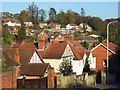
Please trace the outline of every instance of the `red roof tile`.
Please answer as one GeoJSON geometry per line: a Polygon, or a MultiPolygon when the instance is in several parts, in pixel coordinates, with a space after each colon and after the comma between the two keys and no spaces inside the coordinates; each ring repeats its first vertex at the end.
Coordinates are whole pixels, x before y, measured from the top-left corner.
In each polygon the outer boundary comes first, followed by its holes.
{"type": "MultiPolygon", "coordinates": [[[[35,49],[31,48],[32,49],[28,48],[26,48],[22,49],[24,48],[19,48],[20,59],[20,63],[23,65],[25,65],[29,63],[31,58],[33,55],[35,51],[35,49]]],[[[14,58],[15,50],[15,48],[4,48],[5,52],[9,55],[14,58]]]]}
{"type": "Polygon", "coordinates": [[[61,42],[63,43],[57,42],[52,43],[44,52],[43,51],[42,57],[48,59],[60,59],[61,58],[67,44],[66,42],[61,42]]]}
{"type": "Polygon", "coordinates": [[[48,39],[48,35],[43,31],[37,36],[40,37],[47,37],[48,39]]]}
{"type": "Polygon", "coordinates": [[[69,44],[71,49],[72,49],[72,51],[74,55],[74,60],[81,60],[83,58],[80,54],[80,51],[71,44],[69,44]]]}
{"type": "Polygon", "coordinates": [[[64,37],[60,35],[54,39],[57,41],[64,41],[64,37]]]}
{"type": "Polygon", "coordinates": [[[69,44],[71,49],[72,49],[72,51],[75,57],[74,56],[74,60],[78,60],[82,59],[83,55],[84,57],[84,52],[83,48],[80,44],[77,46],[78,43],[74,44],[70,43],[72,42],[65,41],[63,42],[59,43],[61,42],[54,42],[42,53],[42,57],[48,59],[60,59],[62,56],[65,50],[67,44],[69,44]]]}
{"type": "Polygon", "coordinates": [[[14,58],[9,55],[3,50],[2,51],[2,63],[7,65],[8,66],[19,66],[20,64],[14,60],[14,58]]]}
{"type": "MultiPolygon", "coordinates": [[[[109,42],[108,46],[109,44],[109,49],[113,51],[114,52],[116,52],[116,49],[117,45],[113,44],[115,43],[109,42]]],[[[102,44],[106,46],[107,48],[107,44],[106,39],[102,44]]]]}
{"type": "Polygon", "coordinates": [[[25,43],[21,44],[21,47],[19,48],[26,49],[24,48],[32,49],[36,49],[36,46],[32,43],[25,43]]]}

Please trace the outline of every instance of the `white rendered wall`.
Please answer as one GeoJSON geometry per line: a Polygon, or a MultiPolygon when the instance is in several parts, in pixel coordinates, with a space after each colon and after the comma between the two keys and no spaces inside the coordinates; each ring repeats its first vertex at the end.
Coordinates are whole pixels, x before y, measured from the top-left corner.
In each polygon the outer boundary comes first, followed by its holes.
{"type": "Polygon", "coordinates": [[[42,63],[42,62],[37,53],[35,51],[34,53],[31,59],[30,58],[30,63],[42,63]]]}

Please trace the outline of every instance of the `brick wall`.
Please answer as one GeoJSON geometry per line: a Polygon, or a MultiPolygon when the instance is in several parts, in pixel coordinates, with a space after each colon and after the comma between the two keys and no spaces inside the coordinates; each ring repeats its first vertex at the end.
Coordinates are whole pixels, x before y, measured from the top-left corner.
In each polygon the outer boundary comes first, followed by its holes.
{"type": "Polygon", "coordinates": [[[17,83],[17,78],[18,68],[15,68],[15,67],[10,71],[8,71],[0,73],[2,76],[2,88],[16,88],[17,86],[16,87],[17,83]]]}
{"type": "Polygon", "coordinates": [[[48,88],[54,88],[55,84],[54,80],[55,82],[54,78],[55,80],[55,74],[54,69],[50,68],[49,70],[48,68],[48,88]]]}
{"type": "MultiPolygon", "coordinates": [[[[100,46],[93,51],[92,52],[93,56],[97,57],[96,58],[96,69],[99,70],[103,70],[104,69],[103,65],[103,61],[107,59],[107,50],[102,46],[100,46]]],[[[113,54],[110,52],[108,52],[109,56],[113,54]]]]}

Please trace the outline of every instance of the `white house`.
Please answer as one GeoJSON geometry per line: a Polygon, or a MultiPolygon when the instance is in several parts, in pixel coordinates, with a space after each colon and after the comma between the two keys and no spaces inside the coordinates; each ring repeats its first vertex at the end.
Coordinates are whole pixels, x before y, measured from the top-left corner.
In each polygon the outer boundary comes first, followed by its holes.
{"type": "Polygon", "coordinates": [[[8,25],[9,26],[13,26],[11,27],[17,26],[21,26],[21,24],[15,21],[11,21],[10,20],[6,21],[3,23],[8,25]]]}
{"type": "Polygon", "coordinates": [[[27,26],[33,26],[33,23],[31,22],[25,22],[23,23],[27,26]]]}
{"type": "Polygon", "coordinates": [[[69,23],[68,25],[67,23],[66,28],[68,30],[72,29],[72,27],[69,23]]]}
{"type": "Polygon", "coordinates": [[[60,31],[62,34],[66,34],[68,32],[64,29],[60,29],[60,31]]]}
{"type": "Polygon", "coordinates": [[[90,32],[94,31],[92,29],[92,27],[91,27],[86,23],[82,23],[79,25],[82,29],[85,28],[86,30],[86,31],[90,32]]]}
{"type": "Polygon", "coordinates": [[[61,41],[63,42],[54,42],[43,52],[42,57],[44,62],[46,63],[50,63],[50,64],[53,68],[54,66],[55,72],[59,72],[59,69],[61,62],[65,61],[63,60],[67,60],[71,61],[73,72],[74,72],[78,75],[81,75],[83,71],[84,66],[83,61],[83,59],[84,53],[82,49],[84,48],[80,47],[80,45],[77,46],[81,48],[78,49],[78,47],[77,49],[75,43],[70,42],[66,41],[61,41]]]}
{"type": "Polygon", "coordinates": [[[48,26],[47,22],[40,22],[39,25],[41,28],[47,27],[48,26]]]}
{"type": "Polygon", "coordinates": [[[93,56],[91,50],[90,53],[88,57],[88,61],[89,61],[90,68],[95,69],[96,67],[96,57],[93,56]]]}
{"type": "Polygon", "coordinates": [[[74,29],[78,29],[78,26],[74,24],[67,24],[66,27],[67,30],[74,29]]]}

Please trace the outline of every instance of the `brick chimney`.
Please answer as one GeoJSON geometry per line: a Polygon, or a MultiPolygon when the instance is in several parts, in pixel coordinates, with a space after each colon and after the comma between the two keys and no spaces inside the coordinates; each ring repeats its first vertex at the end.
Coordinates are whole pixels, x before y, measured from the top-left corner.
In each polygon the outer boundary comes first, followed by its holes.
{"type": "Polygon", "coordinates": [[[19,53],[18,48],[15,48],[14,58],[16,61],[16,62],[20,63],[20,57],[19,53]]]}
{"type": "Polygon", "coordinates": [[[43,40],[39,40],[38,43],[38,49],[39,51],[43,51],[45,47],[45,41],[43,40]]]}
{"type": "Polygon", "coordinates": [[[54,88],[55,86],[55,73],[53,68],[49,68],[48,71],[48,88],[54,88]]]}

